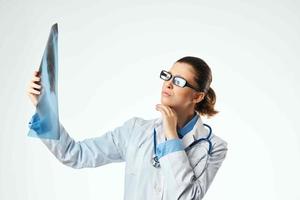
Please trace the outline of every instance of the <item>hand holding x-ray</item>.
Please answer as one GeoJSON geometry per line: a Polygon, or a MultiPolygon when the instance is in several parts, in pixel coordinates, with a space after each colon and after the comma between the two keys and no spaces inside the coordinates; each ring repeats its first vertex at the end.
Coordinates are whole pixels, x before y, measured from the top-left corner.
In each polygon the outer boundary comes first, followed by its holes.
{"type": "Polygon", "coordinates": [[[58,109],[57,86],[58,67],[57,36],[58,38],[57,24],[54,24],[51,29],[51,30],[45,50],[40,64],[39,71],[36,71],[33,78],[28,90],[29,96],[31,100],[36,107],[36,112],[33,116],[29,125],[30,130],[29,131],[28,136],[51,139],[59,139],[59,118],[58,109]],[[38,91],[37,89],[41,89],[42,87],[43,89],[38,91]]]}
{"type": "Polygon", "coordinates": [[[39,71],[34,71],[33,77],[29,83],[27,93],[31,101],[35,107],[37,107],[36,106],[38,102],[39,95],[40,95],[43,88],[42,87],[40,83],[40,75],[39,71]]]}

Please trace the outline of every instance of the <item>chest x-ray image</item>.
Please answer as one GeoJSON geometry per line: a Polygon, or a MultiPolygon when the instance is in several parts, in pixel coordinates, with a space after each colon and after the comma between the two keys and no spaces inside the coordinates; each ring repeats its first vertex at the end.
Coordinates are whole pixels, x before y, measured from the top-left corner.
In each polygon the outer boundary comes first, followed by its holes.
{"type": "Polygon", "coordinates": [[[31,122],[29,124],[30,129],[27,136],[42,138],[53,139],[59,139],[59,122],[58,101],[57,92],[58,62],[58,47],[57,43],[58,37],[58,27],[57,23],[51,27],[50,34],[48,39],[39,68],[39,72],[41,76],[41,83],[43,87],[43,91],[39,97],[38,102],[36,107],[36,111],[32,118],[31,122]]]}

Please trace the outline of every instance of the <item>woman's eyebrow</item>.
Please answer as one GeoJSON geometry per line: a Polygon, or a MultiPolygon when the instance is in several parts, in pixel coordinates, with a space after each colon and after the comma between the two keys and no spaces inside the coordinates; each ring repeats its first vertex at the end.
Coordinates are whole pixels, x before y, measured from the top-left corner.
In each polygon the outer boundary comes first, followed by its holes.
{"type": "Polygon", "coordinates": [[[187,80],[187,79],[180,75],[176,74],[174,75],[171,71],[167,71],[171,74],[173,75],[171,76],[175,76],[180,77],[186,80],[187,80]]]}
{"type": "Polygon", "coordinates": [[[188,80],[180,75],[174,75],[181,78],[187,81],[188,80]]]}
{"type": "Polygon", "coordinates": [[[186,80],[183,76],[176,74],[175,75],[173,74],[169,71],[167,71],[173,75],[171,76],[175,76],[180,77],[186,80]]]}
{"type": "Polygon", "coordinates": [[[167,71],[174,76],[179,76],[181,75],[176,75],[178,74],[174,75],[171,71],[167,71]]]}

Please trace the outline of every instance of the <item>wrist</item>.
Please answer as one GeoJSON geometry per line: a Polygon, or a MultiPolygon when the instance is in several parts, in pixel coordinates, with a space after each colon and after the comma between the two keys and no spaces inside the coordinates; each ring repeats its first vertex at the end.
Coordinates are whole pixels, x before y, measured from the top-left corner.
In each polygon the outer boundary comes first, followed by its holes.
{"type": "Polygon", "coordinates": [[[166,140],[179,139],[178,135],[166,135],[165,138],[166,140]]]}

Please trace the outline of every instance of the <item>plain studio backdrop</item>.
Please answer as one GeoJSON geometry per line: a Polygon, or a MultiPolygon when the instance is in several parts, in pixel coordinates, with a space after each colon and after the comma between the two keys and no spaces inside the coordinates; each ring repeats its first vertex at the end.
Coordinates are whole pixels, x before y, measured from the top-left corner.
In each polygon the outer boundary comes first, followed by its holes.
{"type": "Polygon", "coordinates": [[[59,74],[58,79],[59,118],[71,137],[77,141],[91,137],[100,136],[120,125],[133,116],[151,119],[161,116],[160,112],[155,110],[155,104],[160,103],[160,94],[163,81],[158,77],[161,69],[169,69],[176,60],[187,55],[196,56],[205,60],[212,69],[213,77],[212,88],[216,91],[217,98],[216,109],[221,112],[211,119],[203,118],[204,122],[212,126],[214,132],[228,142],[228,154],[204,199],[245,199],[284,199],[295,200],[300,198],[299,187],[300,152],[299,119],[300,86],[299,82],[300,22],[300,5],[298,1],[179,1],[95,1],[91,2],[59,1],[12,1],[0,0],[0,84],[1,88],[0,123],[0,200],[8,200],[87,199],[91,200],[102,199],[119,200],[123,198],[124,174],[125,163],[113,163],[96,168],[74,169],[61,164],[38,138],[27,137],[28,123],[35,110],[26,93],[26,89],[35,69],[38,69],[52,24],[58,23],[59,74]]]}

